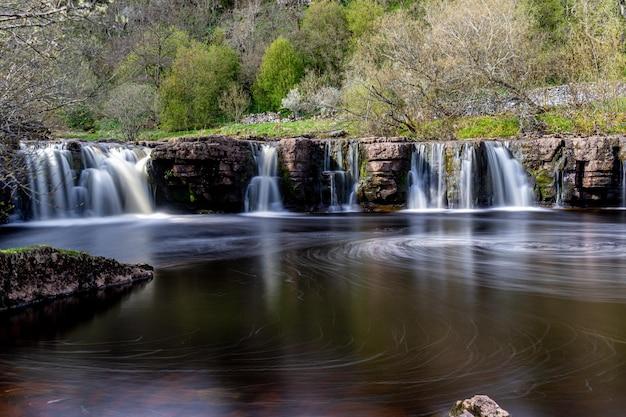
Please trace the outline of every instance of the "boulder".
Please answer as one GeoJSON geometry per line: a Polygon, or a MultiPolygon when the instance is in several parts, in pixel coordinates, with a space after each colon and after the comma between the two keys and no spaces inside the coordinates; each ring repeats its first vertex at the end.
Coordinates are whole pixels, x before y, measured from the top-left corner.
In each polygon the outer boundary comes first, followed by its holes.
{"type": "Polygon", "coordinates": [[[477,395],[462,401],[457,401],[449,413],[449,417],[509,417],[510,415],[507,411],[503,410],[496,402],[486,395],[477,395]]]}
{"type": "Polygon", "coordinates": [[[132,265],[122,264],[114,260],[102,257],[92,256],[82,252],[63,250],[45,247],[26,248],[0,251],[0,311],[24,306],[67,295],[93,290],[98,290],[113,286],[129,285],[141,281],[153,279],[153,268],[148,265],[132,265]]]}

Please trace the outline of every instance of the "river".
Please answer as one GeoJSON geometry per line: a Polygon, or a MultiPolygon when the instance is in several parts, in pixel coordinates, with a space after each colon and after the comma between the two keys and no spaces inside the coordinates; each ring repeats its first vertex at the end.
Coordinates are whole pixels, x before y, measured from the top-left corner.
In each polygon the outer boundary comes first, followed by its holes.
{"type": "Polygon", "coordinates": [[[156,215],[18,223],[0,227],[0,247],[42,244],[82,250],[128,262],[150,263],[157,268],[154,281],[131,289],[66,299],[4,315],[0,323],[0,417],[146,416],[443,416],[455,400],[487,393],[516,417],[583,417],[624,414],[626,400],[626,211],[518,211],[490,211],[391,214],[294,215],[271,218],[237,215],[156,215]]]}

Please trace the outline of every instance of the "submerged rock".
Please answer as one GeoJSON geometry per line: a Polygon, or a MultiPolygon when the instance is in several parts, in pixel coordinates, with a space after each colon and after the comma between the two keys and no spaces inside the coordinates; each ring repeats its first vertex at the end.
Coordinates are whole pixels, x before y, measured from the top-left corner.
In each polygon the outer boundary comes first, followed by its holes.
{"type": "Polygon", "coordinates": [[[510,415],[507,411],[503,410],[496,402],[486,395],[477,395],[462,401],[457,401],[449,413],[449,417],[509,417],[510,415]]]}
{"type": "Polygon", "coordinates": [[[86,291],[103,289],[108,287],[132,284],[139,281],[149,280],[153,278],[153,268],[148,265],[133,265],[123,264],[108,258],[92,256],[82,252],[55,249],[48,247],[33,247],[28,248],[0,251],[0,311],[28,305],[63,296],[86,291]]]}

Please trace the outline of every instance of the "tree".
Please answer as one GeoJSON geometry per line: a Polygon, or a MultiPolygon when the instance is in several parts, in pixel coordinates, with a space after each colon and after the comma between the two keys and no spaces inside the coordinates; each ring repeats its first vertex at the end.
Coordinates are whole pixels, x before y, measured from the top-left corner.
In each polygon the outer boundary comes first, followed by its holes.
{"type": "Polygon", "coordinates": [[[301,31],[300,48],[304,52],[307,65],[320,74],[329,76],[335,85],[339,85],[342,79],[345,60],[347,55],[349,45],[350,35],[344,9],[339,3],[331,0],[322,0],[313,3],[306,11],[301,24],[301,31]]]}
{"type": "Polygon", "coordinates": [[[374,26],[376,20],[384,14],[384,7],[374,0],[353,0],[346,6],[345,13],[349,31],[352,33],[353,40],[357,40],[365,34],[370,33],[374,26]]]}
{"type": "Polygon", "coordinates": [[[258,109],[262,111],[274,111],[280,108],[281,100],[286,96],[289,91],[300,79],[304,72],[302,60],[290,41],[280,36],[269,46],[264,55],[261,65],[253,90],[255,103],[258,109]]]}
{"type": "Polygon", "coordinates": [[[223,116],[219,106],[219,99],[221,95],[236,79],[239,65],[237,55],[230,47],[223,45],[212,45],[207,47],[197,42],[192,42],[189,48],[181,48],[178,52],[169,76],[165,79],[160,90],[161,106],[161,126],[169,131],[203,128],[213,125],[223,116]]]}
{"type": "Polygon", "coordinates": [[[154,124],[157,106],[157,95],[154,87],[147,84],[139,84],[129,83],[118,86],[109,93],[109,98],[105,104],[104,108],[106,115],[117,121],[127,140],[131,141],[136,139],[138,134],[142,128],[148,127],[150,124],[154,124]]]}
{"type": "Polygon", "coordinates": [[[233,83],[221,94],[219,106],[223,114],[229,119],[236,122],[240,121],[250,104],[250,98],[246,91],[239,85],[235,83],[233,83]]]}
{"type": "Polygon", "coordinates": [[[143,32],[139,34],[138,38],[132,48],[132,51],[120,65],[116,71],[118,78],[125,82],[130,81],[149,82],[153,84],[156,89],[160,88],[162,80],[174,61],[178,49],[182,47],[188,47],[190,43],[190,39],[187,33],[170,26],[157,23],[149,27],[143,32]]]}

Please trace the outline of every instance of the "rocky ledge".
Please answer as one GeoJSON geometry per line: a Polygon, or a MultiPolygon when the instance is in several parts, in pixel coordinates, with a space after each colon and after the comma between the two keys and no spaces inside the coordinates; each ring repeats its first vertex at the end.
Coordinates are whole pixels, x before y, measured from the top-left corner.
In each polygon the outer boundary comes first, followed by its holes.
{"type": "Polygon", "coordinates": [[[148,265],[132,265],[122,264],[114,260],[101,257],[92,256],[82,252],[62,250],[46,247],[33,247],[27,248],[0,251],[0,311],[29,305],[47,300],[82,292],[104,289],[108,287],[127,285],[153,278],[153,268],[148,265]]]}

